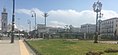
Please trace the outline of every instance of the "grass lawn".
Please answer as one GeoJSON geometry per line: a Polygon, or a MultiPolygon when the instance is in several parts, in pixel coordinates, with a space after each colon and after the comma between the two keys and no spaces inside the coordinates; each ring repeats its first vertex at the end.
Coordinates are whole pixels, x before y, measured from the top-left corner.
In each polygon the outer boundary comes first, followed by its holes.
{"type": "MultiPolygon", "coordinates": [[[[93,42],[81,40],[79,41],[73,41],[59,40],[37,40],[33,41],[28,41],[28,43],[32,46],[43,55],[87,55],[85,54],[89,51],[100,51],[101,52],[102,51],[103,53],[104,50],[109,48],[118,49],[118,44],[103,44],[99,43],[95,44],[93,42]]],[[[118,55],[118,53],[105,53],[102,55],[118,55]]]]}

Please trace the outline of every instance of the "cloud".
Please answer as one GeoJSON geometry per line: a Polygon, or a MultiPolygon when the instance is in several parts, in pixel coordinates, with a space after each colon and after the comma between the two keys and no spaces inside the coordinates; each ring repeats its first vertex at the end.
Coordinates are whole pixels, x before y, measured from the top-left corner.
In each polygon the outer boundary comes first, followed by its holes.
{"type": "Polygon", "coordinates": [[[15,28],[21,31],[23,30],[23,26],[21,25],[19,25],[15,24],[15,26],[14,24],[15,28]]]}
{"type": "Polygon", "coordinates": [[[31,9],[17,9],[16,12],[17,13],[30,15],[30,16],[34,13],[32,12],[33,10],[36,14],[36,16],[40,18],[41,17],[42,19],[43,12],[41,11],[37,8],[33,8],[31,9]]]}
{"type": "MultiPolygon", "coordinates": [[[[95,22],[96,17],[96,13],[91,10],[75,11],[77,10],[68,9],[70,10],[52,10],[48,11],[49,16],[47,18],[47,22],[48,26],[52,26],[59,27],[63,26],[67,24],[75,26],[79,26],[83,24],[90,23],[94,24],[95,22]]],[[[37,13],[37,18],[38,16],[40,20],[43,16],[42,15],[44,12],[36,8],[32,8],[34,9],[19,9],[15,10],[18,12],[16,13],[28,14],[26,15],[31,15],[30,11],[33,10],[37,13]]],[[[112,10],[102,10],[103,16],[101,19],[103,20],[108,19],[114,17],[118,17],[118,13],[112,10]]]]}
{"type": "Polygon", "coordinates": [[[102,11],[103,13],[103,20],[115,17],[118,17],[118,13],[112,10],[104,10],[102,11]]]}
{"type": "Polygon", "coordinates": [[[31,15],[31,10],[25,9],[17,9],[16,13],[17,11],[17,13],[21,13],[29,15],[31,15]]]}
{"type": "Polygon", "coordinates": [[[63,28],[65,25],[68,25],[62,22],[54,21],[50,21],[49,26],[50,27],[58,27],[56,28],[61,27],[63,28]]]}

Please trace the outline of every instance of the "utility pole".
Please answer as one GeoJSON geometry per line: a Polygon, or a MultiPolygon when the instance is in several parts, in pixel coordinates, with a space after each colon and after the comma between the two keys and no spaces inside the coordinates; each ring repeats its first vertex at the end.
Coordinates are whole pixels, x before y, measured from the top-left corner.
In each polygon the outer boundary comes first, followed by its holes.
{"type": "Polygon", "coordinates": [[[12,30],[11,35],[11,43],[14,43],[14,26],[15,22],[14,24],[15,18],[15,0],[11,0],[13,1],[13,8],[12,21],[12,28],[11,32],[12,30]]]}
{"type": "Polygon", "coordinates": [[[43,15],[45,18],[45,28],[46,26],[46,22],[47,24],[46,18],[48,17],[48,13],[44,13],[44,15],[43,15]]]}

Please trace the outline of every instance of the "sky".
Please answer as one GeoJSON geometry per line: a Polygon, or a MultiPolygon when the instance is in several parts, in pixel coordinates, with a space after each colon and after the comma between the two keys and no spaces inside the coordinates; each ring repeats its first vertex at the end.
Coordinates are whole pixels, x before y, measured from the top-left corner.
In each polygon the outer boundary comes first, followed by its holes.
{"type": "MultiPolygon", "coordinates": [[[[49,16],[47,18],[47,26],[56,27],[64,27],[66,25],[72,25],[76,27],[80,27],[83,24],[88,24],[86,23],[95,24],[95,18],[96,20],[95,16],[96,14],[97,13],[93,12],[93,8],[92,7],[93,3],[97,1],[98,0],[16,0],[15,7],[15,23],[17,27],[17,28],[22,29],[28,30],[28,20],[32,21],[31,22],[32,28],[33,31],[34,27],[34,18],[30,16],[33,14],[31,12],[32,10],[35,11],[36,15],[37,24],[44,24],[44,19],[43,15],[45,12],[48,13],[49,16]]],[[[118,0],[100,0],[100,1],[103,5],[102,9],[103,17],[101,19],[103,20],[108,19],[114,17],[118,17],[118,10],[117,6],[118,4],[118,0]]],[[[8,15],[8,22],[11,23],[12,15],[12,0],[0,0],[0,11],[1,13],[4,7],[7,9],[8,15]]]]}

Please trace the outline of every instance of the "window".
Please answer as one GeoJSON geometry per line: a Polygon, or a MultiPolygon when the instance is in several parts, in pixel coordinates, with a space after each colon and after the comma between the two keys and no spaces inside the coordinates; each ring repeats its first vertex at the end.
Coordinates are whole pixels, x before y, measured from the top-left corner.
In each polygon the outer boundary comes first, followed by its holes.
{"type": "Polygon", "coordinates": [[[4,22],[4,26],[5,28],[5,24],[4,22]]]}
{"type": "Polygon", "coordinates": [[[118,20],[115,21],[118,22],[118,20]]]}

